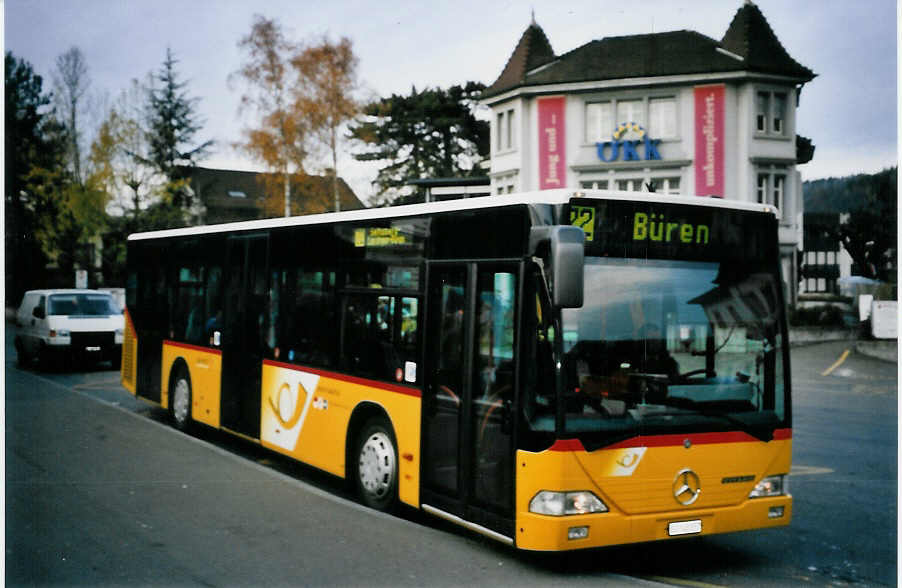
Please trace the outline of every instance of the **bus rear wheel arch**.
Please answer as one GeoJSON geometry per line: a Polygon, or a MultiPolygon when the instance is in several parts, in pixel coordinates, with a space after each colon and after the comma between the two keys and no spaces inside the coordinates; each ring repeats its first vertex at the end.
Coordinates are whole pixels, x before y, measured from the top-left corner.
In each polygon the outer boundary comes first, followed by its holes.
{"type": "Polygon", "coordinates": [[[398,481],[399,473],[398,454],[396,438],[390,422],[384,415],[377,414],[367,419],[356,435],[348,470],[353,476],[355,488],[361,501],[369,507],[382,511],[390,511],[396,505],[398,494],[398,481]]]}
{"type": "Polygon", "coordinates": [[[177,361],[174,365],[171,372],[169,390],[169,409],[175,428],[186,433],[190,428],[192,421],[191,417],[192,391],[190,376],[187,366],[183,361],[177,361]]]}

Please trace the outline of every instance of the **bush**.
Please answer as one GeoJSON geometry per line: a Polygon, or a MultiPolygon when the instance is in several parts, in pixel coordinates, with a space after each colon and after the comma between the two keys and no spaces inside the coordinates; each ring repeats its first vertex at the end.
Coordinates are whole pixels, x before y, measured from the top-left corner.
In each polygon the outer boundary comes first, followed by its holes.
{"type": "Polygon", "coordinates": [[[789,316],[789,321],[791,326],[807,326],[830,327],[844,327],[843,315],[843,311],[838,307],[830,305],[823,306],[792,309],[789,316]]]}

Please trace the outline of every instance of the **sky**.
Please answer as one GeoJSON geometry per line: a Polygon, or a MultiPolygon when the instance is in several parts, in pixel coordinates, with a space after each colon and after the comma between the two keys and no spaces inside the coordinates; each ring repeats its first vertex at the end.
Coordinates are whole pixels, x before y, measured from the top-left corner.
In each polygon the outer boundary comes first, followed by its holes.
{"type": "MultiPolygon", "coordinates": [[[[231,146],[254,120],[249,113],[238,114],[242,86],[228,83],[229,75],[243,63],[237,41],[248,33],[255,13],[277,20],[292,40],[348,36],[359,59],[359,74],[364,100],[410,92],[411,88],[446,87],[472,80],[490,84],[498,77],[533,15],[558,55],[604,37],[690,29],[720,40],[744,0],[591,0],[514,0],[394,1],[228,0],[0,0],[4,9],[4,49],[29,62],[49,87],[56,58],[74,45],[83,50],[96,103],[110,103],[135,79],[161,67],[168,46],[178,61],[176,71],[191,96],[198,98],[198,115],[204,126],[197,138],[217,142],[213,152],[201,165],[226,169],[263,170],[231,146]]],[[[812,139],[816,147],[814,161],[798,167],[804,180],[876,172],[897,164],[898,92],[897,6],[895,0],[822,0],[816,3],[761,0],[755,2],[790,55],[818,75],[803,88],[797,114],[797,133],[812,139]]],[[[378,166],[353,161],[346,149],[338,164],[339,172],[365,202],[370,196],[378,166]]]]}

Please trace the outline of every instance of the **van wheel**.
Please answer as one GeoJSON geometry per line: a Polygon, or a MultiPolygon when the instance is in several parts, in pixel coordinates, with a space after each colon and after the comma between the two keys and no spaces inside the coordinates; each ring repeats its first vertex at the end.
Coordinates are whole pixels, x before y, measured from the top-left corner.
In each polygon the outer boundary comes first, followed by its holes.
{"type": "Polygon", "coordinates": [[[28,368],[31,362],[31,358],[24,349],[23,343],[17,338],[14,343],[16,351],[16,360],[17,366],[21,368],[28,368]]]}
{"type": "Polygon", "coordinates": [[[390,511],[396,502],[398,482],[398,464],[396,442],[391,426],[385,418],[373,418],[365,425],[358,436],[355,454],[355,477],[358,493],[363,503],[372,508],[382,511],[390,511]]]}
{"type": "Polygon", "coordinates": [[[48,347],[48,346],[42,344],[37,355],[38,365],[41,370],[46,371],[54,371],[57,367],[57,359],[48,347]]]}
{"type": "Polygon", "coordinates": [[[171,413],[175,427],[180,431],[187,432],[191,424],[191,386],[189,377],[186,371],[182,367],[177,372],[170,387],[171,396],[170,407],[171,413]]]}

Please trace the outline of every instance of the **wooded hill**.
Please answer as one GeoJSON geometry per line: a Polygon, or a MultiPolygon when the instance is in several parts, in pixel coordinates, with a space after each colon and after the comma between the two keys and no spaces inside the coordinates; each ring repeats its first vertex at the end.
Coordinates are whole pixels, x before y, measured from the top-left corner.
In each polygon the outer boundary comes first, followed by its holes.
{"type": "Polygon", "coordinates": [[[896,198],[897,167],[893,167],[875,174],[861,174],[837,178],[831,178],[803,182],[804,213],[824,212],[843,213],[859,209],[872,203],[874,199],[882,199],[887,197],[896,198]]]}

